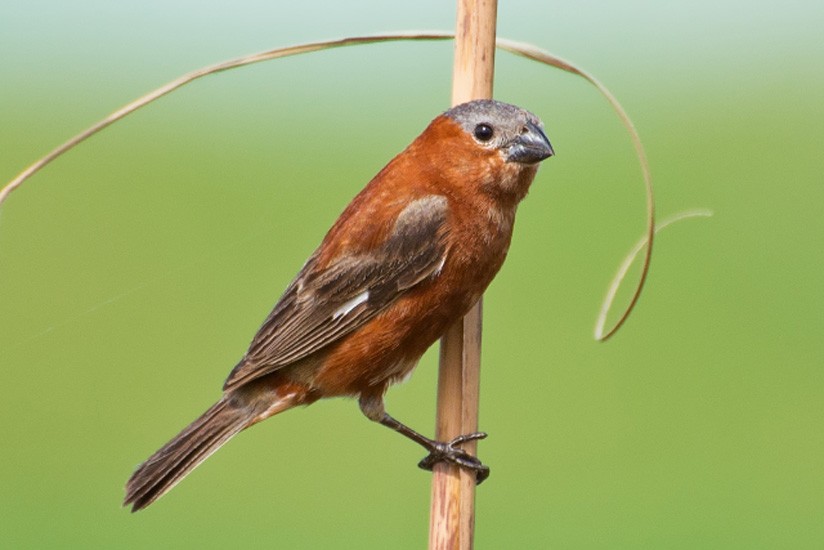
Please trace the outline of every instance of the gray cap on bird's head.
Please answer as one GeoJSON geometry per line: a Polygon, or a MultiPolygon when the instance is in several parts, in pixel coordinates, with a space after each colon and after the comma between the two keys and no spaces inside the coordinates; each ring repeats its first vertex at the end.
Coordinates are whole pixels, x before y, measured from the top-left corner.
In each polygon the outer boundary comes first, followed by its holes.
{"type": "Polygon", "coordinates": [[[493,100],[476,100],[454,106],[443,114],[458,123],[478,144],[491,149],[500,149],[508,161],[526,164],[534,164],[554,155],[554,151],[543,129],[543,124],[537,116],[525,110],[513,105],[493,100]]]}

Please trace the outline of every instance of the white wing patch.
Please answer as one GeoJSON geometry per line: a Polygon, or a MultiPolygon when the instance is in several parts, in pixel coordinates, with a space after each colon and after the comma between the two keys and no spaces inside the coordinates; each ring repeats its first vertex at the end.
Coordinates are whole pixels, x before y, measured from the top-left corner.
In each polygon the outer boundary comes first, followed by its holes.
{"type": "Polygon", "coordinates": [[[336,310],[333,314],[333,319],[337,319],[346,315],[359,305],[365,302],[369,299],[369,291],[367,290],[346,302],[336,310]]]}
{"type": "Polygon", "coordinates": [[[447,259],[447,257],[445,253],[443,257],[437,267],[433,273],[433,277],[437,277],[441,272],[447,259]]]}

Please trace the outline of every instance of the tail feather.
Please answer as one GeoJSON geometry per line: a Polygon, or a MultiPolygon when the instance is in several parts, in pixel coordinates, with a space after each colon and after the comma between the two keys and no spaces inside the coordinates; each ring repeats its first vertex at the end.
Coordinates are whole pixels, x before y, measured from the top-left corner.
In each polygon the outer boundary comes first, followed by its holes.
{"type": "Polygon", "coordinates": [[[219,401],[137,468],[127,483],[124,505],[131,504],[133,512],[146,507],[170,490],[189,473],[231,438],[253,422],[253,418],[247,408],[234,406],[224,398],[219,401]]]}

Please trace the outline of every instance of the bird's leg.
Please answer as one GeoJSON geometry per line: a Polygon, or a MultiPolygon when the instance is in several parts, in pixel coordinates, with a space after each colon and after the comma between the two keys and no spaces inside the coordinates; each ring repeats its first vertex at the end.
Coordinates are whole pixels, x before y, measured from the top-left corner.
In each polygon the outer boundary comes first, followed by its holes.
{"type": "Polygon", "coordinates": [[[458,447],[462,443],[486,438],[488,434],[481,432],[461,435],[448,442],[441,442],[426,437],[392,417],[385,411],[382,398],[378,396],[361,396],[359,403],[361,409],[365,416],[401,434],[422,446],[429,451],[429,455],[420,461],[418,466],[423,469],[431,471],[436,463],[444,461],[475,472],[477,485],[483,482],[489,475],[490,469],[478,459],[458,447]]]}
{"type": "Polygon", "coordinates": [[[473,440],[478,440],[486,438],[487,434],[483,432],[478,432],[461,435],[448,442],[442,442],[430,439],[420,434],[384,412],[382,416],[377,422],[394,430],[419,444],[429,451],[428,455],[419,462],[418,466],[423,469],[431,471],[437,462],[445,461],[475,472],[477,485],[482,482],[488,477],[490,472],[489,467],[482,464],[480,460],[458,447],[462,443],[473,440]]]}

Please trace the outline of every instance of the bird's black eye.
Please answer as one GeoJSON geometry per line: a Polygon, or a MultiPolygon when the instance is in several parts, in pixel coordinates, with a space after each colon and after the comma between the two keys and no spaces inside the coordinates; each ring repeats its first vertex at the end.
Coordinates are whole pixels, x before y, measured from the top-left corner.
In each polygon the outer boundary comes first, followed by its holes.
{"type": "Polygon", "coordinates": [[[494,134],[493,128],[489,125],[485,123],[481,123],[476,126],[474,130],[474,135],[478,140],[482,142],[486,142],[490,140],[494,134]]]}

